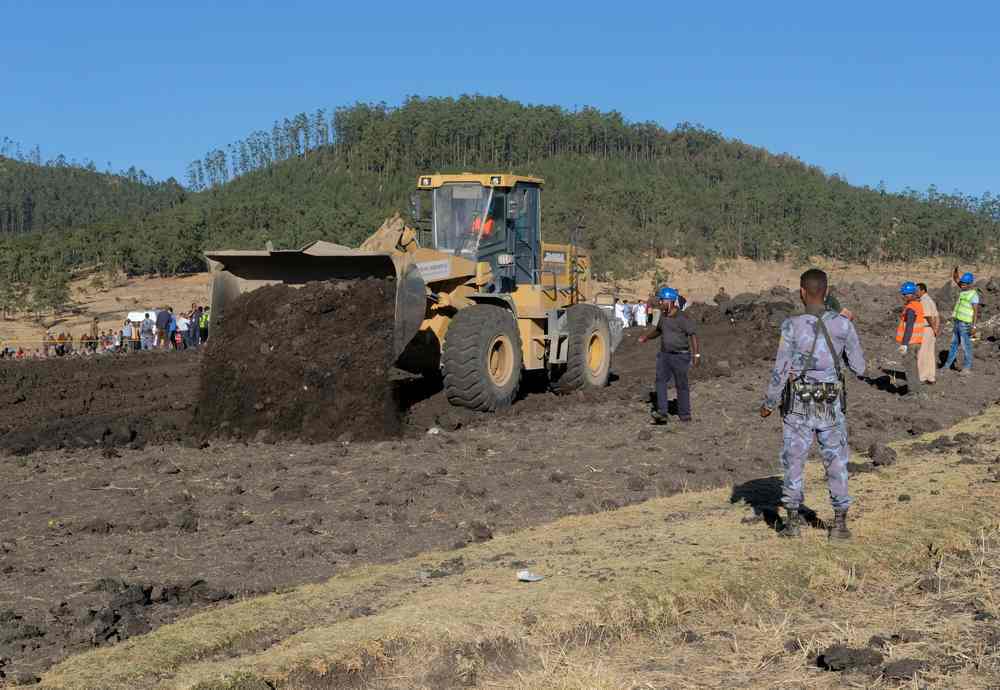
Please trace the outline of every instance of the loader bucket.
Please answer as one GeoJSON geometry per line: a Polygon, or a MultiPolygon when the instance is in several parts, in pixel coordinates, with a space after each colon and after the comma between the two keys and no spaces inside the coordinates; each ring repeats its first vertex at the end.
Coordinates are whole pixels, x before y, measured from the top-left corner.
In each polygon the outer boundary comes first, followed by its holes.
{"type": "Polygon", "coordinates": [[[273,284],[303,285],[308,282],[334,279],[395,278],[395,318],[392,355],[397,359],[418,331],[425,316],[427,304],[425,284],[417,268],[406,255],[387,252],[365,252],[320,242],[300,250],[284,251],[215,251],[206,253],[212,275],[210,332],[225,319],[226,306],[240,294],[273,284]]]}

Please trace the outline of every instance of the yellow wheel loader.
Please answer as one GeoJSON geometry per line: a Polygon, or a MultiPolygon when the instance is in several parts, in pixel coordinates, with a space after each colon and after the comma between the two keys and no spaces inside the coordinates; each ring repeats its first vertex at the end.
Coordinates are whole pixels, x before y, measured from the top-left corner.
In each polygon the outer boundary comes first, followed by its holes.
{"type": "Polygon", "coordinates": [[[211,328],[224,321],[227,303],[243,292],[274,283],[301,284],[318,280],[367,278],[395,279],[396,293],[393,353],[397,368],[417,374],[441,375],[446,395],[453,405],[489,412],[508,405],[516,398],[523,371],[546,371],[553,390],[562,393],[607,385],[613,353],[623,337],[620,323],[591,301],[590,255],[573,245],[543,243],[540,234],[540,195],[543,179],[515,175],[465,173],[420,175],[412,202],[413,228],[396,215],[357,249],[320,241],[298,250],[212,251],[205,253],[212,273],[211,328]]]}

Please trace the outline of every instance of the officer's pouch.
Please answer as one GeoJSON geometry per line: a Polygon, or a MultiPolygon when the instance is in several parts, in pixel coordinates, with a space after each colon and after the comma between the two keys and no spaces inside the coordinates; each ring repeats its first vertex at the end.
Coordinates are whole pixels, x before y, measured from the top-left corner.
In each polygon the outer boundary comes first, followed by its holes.
{"type": "Polygon", "coordinates": [[[791,379],[787,379],[783,389],[779,409],[781,416],[783,417],[791,412],[793,400],[793,383],[791,379]]]}
{"type": "Polygon", "coordinates": [[[792,387],[793,393],[795,398],[804,403],[808,403],[822,399],[824,394],[819,384],[810,383],[800,378],[793,381],[792,387]]]}
{"type": "Polygon", "coordinates": [[[823,398],[825,402],[832,403],[839,399],[840,395],[840,385],[837,383],[823,383],[823,398]]]}
{"type": "Polygon", "coordinates": [[[813,383],[800,377],[790,381],[786,387],[789,402],[787,406],[787,411],[783,409],[783,414],[791,412],[797,400],[799,410],[815,409],[810,406],[816,403],[829,405],[839,399],[843,390],[841,385],[837,383],[813,383]]]}

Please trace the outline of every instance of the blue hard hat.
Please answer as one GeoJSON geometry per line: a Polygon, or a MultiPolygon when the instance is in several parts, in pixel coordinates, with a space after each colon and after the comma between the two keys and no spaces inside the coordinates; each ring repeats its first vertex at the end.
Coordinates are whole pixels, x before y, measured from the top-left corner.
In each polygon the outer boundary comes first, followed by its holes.
{"type": "Polygon", "coordinates": [[[917,293],[917,287],[915,283],[911,281],[905,281],[900,287],[900,295],[912,295],[917,293]]]}
{"type": "Polygon", "coordinates": [[[974,275],[970,272],[965,272],[960,278],[959,282],[969,285],[971,285],[975,282],[974,275]]]}
{"type": "Polygon", "coordinates": [[[678,297],[678,293],[675,289],[668,287],[661,287],[658,292],[657,295],[660,300],[676,301],[678,297]]]}

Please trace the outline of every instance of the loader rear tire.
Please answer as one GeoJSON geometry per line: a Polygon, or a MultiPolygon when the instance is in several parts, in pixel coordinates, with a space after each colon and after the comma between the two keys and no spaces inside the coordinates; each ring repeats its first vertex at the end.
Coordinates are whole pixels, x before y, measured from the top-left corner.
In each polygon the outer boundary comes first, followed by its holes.
{"type": "Polygon", "coordinates": [[[578,304],[570,307],[566,312],[568,339],[566,364],[554,372],[552,388],[556,393],[567,393],[583,389],[602,388],[607,385],[610,377],[612,351],[610,329],[606,316],[597,306],[586,304],[578,304]]]}
{"type": "Polygon", "coordinates": [[[516,322],[510,311],[498,306],[482,304],[458,310],[446,333],[442,356],[442,366],[444,387],[447,398],[451,404],[479,411],[492,411],[509,406],[517,395],[522,373],[522,350],[516,322]]]}

